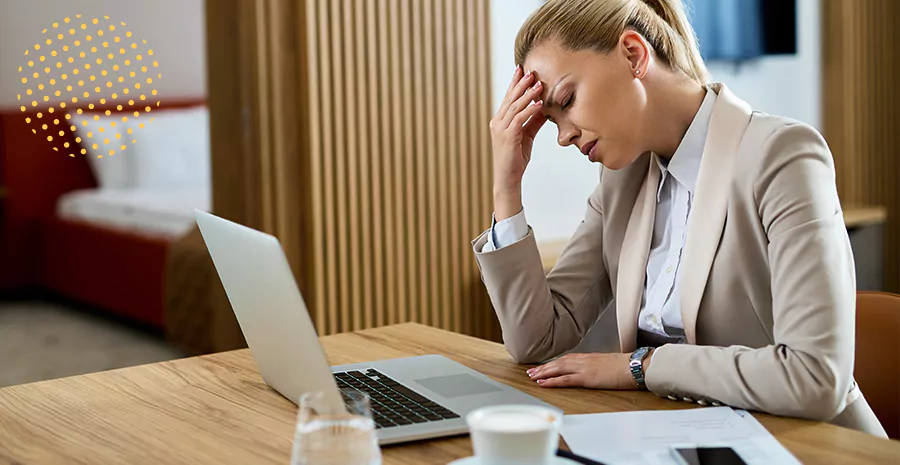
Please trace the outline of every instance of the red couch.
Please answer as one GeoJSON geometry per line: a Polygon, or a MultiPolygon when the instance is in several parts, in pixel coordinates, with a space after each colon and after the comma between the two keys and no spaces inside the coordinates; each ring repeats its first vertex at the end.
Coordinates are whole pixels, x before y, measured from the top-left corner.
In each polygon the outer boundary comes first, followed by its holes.
{"type": "MultiPolygon", "coordinates": [[[[56,204],[60,196],[72,190],[97,187],[97,182],[86,158],[80,155],[73,157],[54,151],[50,142],[33,134],[25,118],[35,118],[37,111],[24,113],[17,109],[0,112],[0,185],[5,193],[0,200],[0,292],[27,289],[44,289],[159,328],[164,325],[164,268],[170,241],[121,231],[87,223],[60,219],[55,214],[56,204]]],[[[199,101],[184,101],[162,105],[166,108],[193,106],[204,103],[199,101]]],[[[54,141],[60,145],[67,141],[74,147],[78,146],[70,132],[66,131],[62,141],[54,141]]],[[[108,107],[98,106],[95,111],[104,111],[108,107]]]]}

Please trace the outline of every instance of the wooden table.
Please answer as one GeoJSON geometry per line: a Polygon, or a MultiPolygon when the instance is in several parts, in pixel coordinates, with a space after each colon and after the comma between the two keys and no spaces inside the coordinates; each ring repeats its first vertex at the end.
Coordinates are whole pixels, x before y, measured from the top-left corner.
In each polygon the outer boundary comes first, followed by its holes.
{"type": "MultiPolygon", "coordinates": [[[[0,464],[101,464],[105,463],[226,464],[288,464],[297,407],[262,383],[248,350],[235,351],[0,389],[0,464]]],[[[515,364],[501,345],[414,324],[405,324],[321,338],[333,365],[434,353],[439,353],[564,409],[569,414],[655,409],[691,408],[688,404],[672,402],[645,392],[614,392],[542,389],[527,379],[522,366],[515,364]]],[[[804,464],[900,463],[900,442],[884,440],[837,426],[758,414],[757,418],[804,464]]],[[[467,436],[389,447],[383,450],[385,464],[444,464],[472,453],[467,436]]]]}

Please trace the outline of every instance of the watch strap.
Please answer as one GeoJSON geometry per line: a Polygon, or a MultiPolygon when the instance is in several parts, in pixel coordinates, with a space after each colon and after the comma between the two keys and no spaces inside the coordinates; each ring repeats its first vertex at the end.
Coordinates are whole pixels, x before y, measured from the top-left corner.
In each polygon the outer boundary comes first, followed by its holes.
{"type": "Polygon", "coordinates": [[[640,390],[647,390],[644,374],[643,365],[643,361],[649,353],[651,349],[650,347],[641,347],[632,353],[629,360],[629,365],[631,373],[637,385],[640,390]]]}

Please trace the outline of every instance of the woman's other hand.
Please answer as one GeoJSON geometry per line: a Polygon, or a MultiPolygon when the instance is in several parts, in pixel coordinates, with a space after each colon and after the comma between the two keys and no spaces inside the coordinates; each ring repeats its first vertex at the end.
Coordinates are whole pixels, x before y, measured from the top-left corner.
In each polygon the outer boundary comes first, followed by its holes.
{"type": "Polygon", "coordinates": [[[522,67],[517,67],[505,97],[490,123],[493,153],[494,177],[494,195],[495,221],[501,221],[515,215],[522,210],[521,195],[521,184],[524,173],[531,156],[535,136],[546,121],[546,117],[541,113],[542,103],[539,98],[542,91],[542,85],[531,72],[523,74],[522,67]]]}
{"type": "MultiPolygon", "coordinates": [[[[629,365],[629,354],[621,353],[593,353],[591,354],[568,354],[544,365],[527,370],[528,376],[542,387],[578,387],[596,389],[619,390],[637,390],[638,386],[631,373],[629,365]]],[[[645,360],[645,371],[648,366],[649,355],[645,360]]]]}

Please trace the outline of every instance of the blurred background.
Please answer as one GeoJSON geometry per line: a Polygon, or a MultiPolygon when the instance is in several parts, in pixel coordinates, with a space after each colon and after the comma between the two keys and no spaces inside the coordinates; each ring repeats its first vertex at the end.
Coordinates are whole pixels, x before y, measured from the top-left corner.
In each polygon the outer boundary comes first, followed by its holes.
{"type": "MultiPolygon", "coordinates": [[[[321,335],[412,320],[497,341],[500,330],[479,278],[468,242],[489,226],[492,211],[489,119],[504,93],[514,66],[511,48],[518,28],[541,0],[0,0],[0,387],[241,347],[245,345],[191,215],[195,207],[279,236],[321,335]],[[106,133],[124,136],[122,150],[110,156],[92,145],[106,133]],[[95,47],[101,63],[84,70],[80,54],[72,63],[57,58],[95,47]],[[145,86],[113,97],[115,90],[134,81],[145,86]],[[108,125],[106,110],[129,119],[108,125]]],[[[723,82],[758,110],[805,121],[822,131],[834,152],[839,188],[856,260],[859,289],[900,291],[900,163],[895,155],[900,147],[900,92],[896,91],[899,3],[892,0],[689,0],[691,15],[714,80],[723,82]]],[[[548,269],[580,221],[599,172],[575,149],[560,149],[550,125],[539,135],[524,183],[524,204],[548,269]]]]}

